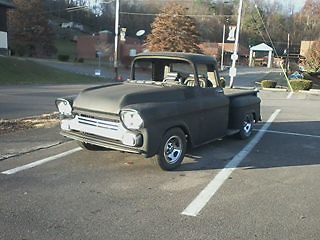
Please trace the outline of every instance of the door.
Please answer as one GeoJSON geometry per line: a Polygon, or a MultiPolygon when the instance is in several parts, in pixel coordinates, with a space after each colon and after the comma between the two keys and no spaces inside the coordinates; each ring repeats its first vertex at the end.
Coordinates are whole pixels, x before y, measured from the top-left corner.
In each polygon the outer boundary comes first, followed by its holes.
{"type": "Polygon", "coordinates": [[[204,143],[226,135],[228,123],[229,102],[229,98],[225,96],[221,88],[201,88],[199,87],[195,89],[197,91],[196,98],[198,98],[199,106],[198,127],[199,133],[198,131],[199,142],[198,144],[204,143]]]}

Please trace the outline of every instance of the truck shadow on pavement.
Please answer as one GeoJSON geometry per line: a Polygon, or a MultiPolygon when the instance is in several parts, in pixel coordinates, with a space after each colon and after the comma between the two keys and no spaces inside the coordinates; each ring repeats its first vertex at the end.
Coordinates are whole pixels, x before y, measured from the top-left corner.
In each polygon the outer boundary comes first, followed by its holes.
{"type": "MultiPolygon", "coordinates": [[[[309,122],[279,122],[273,123],[262,138],[247,156],[243,160],[238,167],[246,170],[253,169],[275,168],[288,167],[294,167],[312,165],[320,165],[320,121],[311,121],[309,122]]],[[[250,139],[243,141],[239,140],[234,136],[224,138],[223,140],[214,142],[192,150],[188,152],[183,163],[176,171],[189,171],[206,170],[223,169],[227,164],[238,153],[252,140],[256,133],[263,125],[258,123],[255,127],[255,132],[250,139]]]]}

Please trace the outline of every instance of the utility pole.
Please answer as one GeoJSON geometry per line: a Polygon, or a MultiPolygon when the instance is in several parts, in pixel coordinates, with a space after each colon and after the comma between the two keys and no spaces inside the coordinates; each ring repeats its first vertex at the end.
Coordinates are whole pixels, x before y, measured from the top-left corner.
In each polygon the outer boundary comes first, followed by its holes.
{"type": "Polygon", "coordinates": [[[115,79],[118,80],[118,58],[119,38],[119,17],[120,5],[119,1],[121,0],[115,0],[116,4],[115,13],[115,32],[114,55],[114,63],[115,79]]]}
{"type": "Polygon", "coordinates": [[[221,61],[221,70],[225,69],[224,68],[224,52],[225,38],[226,27],[224,23],[223,28],[223,39],[222,46],[221,61]]]}
{"type": "Polygon", "coordinates": [[[243,0],[240,0],[239,5],[237,22],[236,35],[234,47],[234,52],[231,57],[232,61],[232,65],[229,72],[230,80],[230,88],[233,88],[234,82],[234,77],[236,77],[236,71],[237,71],[235,66],[238,59],[238,53],[237,55],[238,49],[239,38],[240,30],[241,16],[242,10],[243,0]]]}
{"type": "Polygon", "coordinates": [[[286,67],[287,73],[289,72],[290,68],[289,55],[290,41],[290,33],[288,33],[287,45],[287,49],[286,54],[287,52],[286,61],[286,67]]]}

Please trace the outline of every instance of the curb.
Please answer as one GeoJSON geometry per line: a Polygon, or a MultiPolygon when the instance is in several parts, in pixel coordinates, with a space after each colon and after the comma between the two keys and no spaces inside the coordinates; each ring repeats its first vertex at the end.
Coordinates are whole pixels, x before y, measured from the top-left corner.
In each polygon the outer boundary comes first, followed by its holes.
{"type": "Polygon", "coordinates": [[[261,88],[260,92],[261,91],[267,91],[282,92],[288,92],[288,89],[284,88],[261,88]]]}
{"type": "Polygon", "coordinates": [[[320,89],[310,89],[309,91],[305,90],[299,90],[299,93],[302,93],[314,95],[320,95],[320,89]]]}

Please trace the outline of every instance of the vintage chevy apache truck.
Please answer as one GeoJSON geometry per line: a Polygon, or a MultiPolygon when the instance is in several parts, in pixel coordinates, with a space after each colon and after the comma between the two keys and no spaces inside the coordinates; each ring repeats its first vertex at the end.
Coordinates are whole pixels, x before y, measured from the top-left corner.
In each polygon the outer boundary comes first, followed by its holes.
{"type": "Polygon", "coordinates": [[[132,63],[130,78],[124,82],[116,82],[109,84],[85,89],[76,96],[56,99],[56,105],[61,115],[61,134],[67,137],[78,141],[83,148],[89,150],[95,150],[101,147],[140,154],[149,157],[157,156],[154,160],[158,166],[165,170],[173,170],[180,165],[188,148],[196,147],[231,134],[236,134],[242,139],[248,138],[252,133],[253,123],[261,120],[260,113],[260,100],[257,96],[257,91],[252,91],[236,89],[223,89],[220,84],[219,74],[217,70],[217,61],[212,57],[199,54],[177,53],[150,53],[137,54],[132,63]]]}

